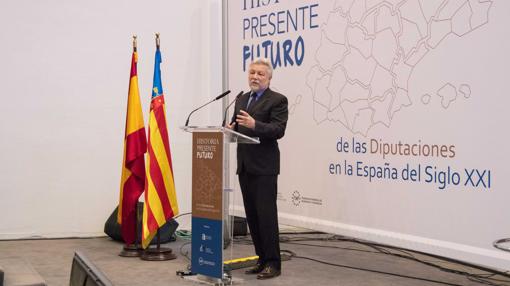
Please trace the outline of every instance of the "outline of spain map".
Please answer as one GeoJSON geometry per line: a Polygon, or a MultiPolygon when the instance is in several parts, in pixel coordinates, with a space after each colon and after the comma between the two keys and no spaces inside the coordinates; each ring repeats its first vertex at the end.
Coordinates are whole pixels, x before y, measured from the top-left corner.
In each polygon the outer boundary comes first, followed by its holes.
{"type": "MultiPolygon", "coordinates": [[[[313,111],[315,122],[320,123],[327,120],[340,123],[353,133],[367,136],[369,129],[379,123],[389,128],[394,115],[402,109],[413,104],[409,94],[409,82],[412,72],[428,52],[439,47],[441,42],[463,36],[488,23],[490,9],[494,0],[337,0],[322,27],[320,44],[314,55],[315,63],[307,73],[306,84],[310,90],[313,98],[313,111]]],[[[424,104],[428,104],[433,96],[439,96],[442,108],[447,109],[460,95],[467,99],[471,96],[471,87],[466,82],[457,87],[448,82],[438,88],[435,95],[425,94],[420,96],[420,101],[424,104]]],[[[299,95],[296,104],[302,99],[299,95]]]]}

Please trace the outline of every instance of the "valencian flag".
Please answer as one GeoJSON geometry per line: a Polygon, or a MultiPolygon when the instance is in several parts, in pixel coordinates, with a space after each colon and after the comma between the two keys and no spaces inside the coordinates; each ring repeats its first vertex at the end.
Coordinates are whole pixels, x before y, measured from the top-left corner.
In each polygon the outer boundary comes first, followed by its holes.
{"type": "Polygon", "coordinates": [[[144,192],[145,176],[145,172],[144,155],[147,149],[147,142],[139,93],[137,71],[136,38],[133,43],[134,47],[132,56],[127,108],[125,131],[123,160],[118,213],[117,221],[121,226],[122,236],[126,244],[133,244],[136,238],[136,209],[139,197],[144,192]]]}
{"type": "Polygon", "coordinates": [[[145,201],[143,213],[142,240],[143,249],[147,247],[159,228],[163,226],[168,220],[178,214],[178,208],[174,182],[171,156],[165,110],[165,105],[160,72],[161,55],[158,43],[155,58],[154,74],[152,95],[150,108],[149,125],[148,153],[146,170],[145,191],[145,201]]]}

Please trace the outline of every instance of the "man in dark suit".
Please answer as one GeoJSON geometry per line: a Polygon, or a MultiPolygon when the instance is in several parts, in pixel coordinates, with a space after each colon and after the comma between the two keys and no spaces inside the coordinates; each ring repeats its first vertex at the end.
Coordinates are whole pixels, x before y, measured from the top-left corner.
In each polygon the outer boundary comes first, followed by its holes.
{"type": "Polygon", "coordinates": [[[246,215],[252,239],[255,247],[255,251],[259,258],[256,266],[246,271],[247,274],[257,274],[257,279],[267,279],[281,275],[281,262],[279,240],[277,205],[277,177],[280,171],[280,153],[277,140],[284,136],[288,117],[288,101],[285,96],[270,89],[269,86],[273,70],[270,62],[266,59],[257,59],[249,65],[248,80],[251,91],[241,96],[236,102],[234,115],[232,120],[233,124],[228,126],[247,136],[260,138],[260,144],[237,144],[237,171],[241,188],[246,215]]]}

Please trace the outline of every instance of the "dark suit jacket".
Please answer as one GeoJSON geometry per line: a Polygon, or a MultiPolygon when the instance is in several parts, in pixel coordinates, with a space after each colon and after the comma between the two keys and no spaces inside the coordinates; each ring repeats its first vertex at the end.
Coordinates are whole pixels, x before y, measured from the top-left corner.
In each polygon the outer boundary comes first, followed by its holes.
{"type": "Polygon", "coordinates": [[[251,102],[248,110],[245,109],[251,93],[243,94],[236,102],[234,115],[232,119],[235,120],[235,117],[241,109],[246,111],[256,120],[255,128],[252,130],[242,126],[237,126],[236,131],[251,137],[259,137],[261,144],[238,144],[237,149],[237,174],[244,172],[256,175],[277,175],[280,171],[280,152],[278,146],[277,139],[284,137],[288,116],[288,101],[285,96],[268,88],[264,92],[257,101],[251,102]]]}

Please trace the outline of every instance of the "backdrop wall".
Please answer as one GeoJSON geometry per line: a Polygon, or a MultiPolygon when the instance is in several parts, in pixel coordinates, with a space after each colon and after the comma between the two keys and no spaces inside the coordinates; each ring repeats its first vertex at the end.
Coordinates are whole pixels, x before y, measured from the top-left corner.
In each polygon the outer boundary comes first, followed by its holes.
{"type": "Polygon", "coordinates": [[[510,222],[508,218],[509,184],[505,177],[508,172],[507,162],[510,158],[507,129],[509,100],[506,82],[510,60],[509,20],[510,4],[506,1],[431,1],[427,0],[383,1],[272,0],[268,1],[230,1],[228,10],[229,26],[229,87],[234,90],[247,89],[246,68],[252,58],[260,56],[270,58],[275,68],[272,88],[286,94],[289,100],[290,115],[286,136],[280,141],[282,160],[278,203],[281,222],[410,248],[504,269],[510,268],[510,255],[491,247],[494,240],[510,236],[510,222]]]}
{"type": "MultiPolygon", "coordinates": [[[[126,107],[133,34],[138,35],[139,64],[138,71],[141,98],[146,124],[152,85],[155,46],[154,33],[161,32],[162,77],[165,96],[178,199],[181,213],[190,211],[191,172],[190,152],[191,136],[177,128],[184,124],[188,112],[198,105],[221,92],[221,10],[221,1],[102,1],[71,2],[52,0],[38,1],[3,1],[0,13],[0,29],[2,64],[0,70],[1,101],[0,110],[0,220],[0,239],[40,237],[57,237],[102,235],[103,223],[118,203],[126,107]]],[[[194,115],[192,123],[221,122],[221,107],[219,104],[194,115]]]]}

